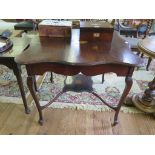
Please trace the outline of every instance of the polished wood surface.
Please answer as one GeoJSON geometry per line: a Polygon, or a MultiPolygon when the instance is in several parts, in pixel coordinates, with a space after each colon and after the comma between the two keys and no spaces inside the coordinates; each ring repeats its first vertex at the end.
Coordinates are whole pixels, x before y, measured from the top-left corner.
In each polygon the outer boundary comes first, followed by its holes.
{"type": "Polygon", "coordinates": [[[39,121],[40,125],[43,125],[44,120],[42,112],[43,109],[48,106],[55,101],[56,98],[60,96],[63,92],[61,92],[50,102],[43,106],[41,106],[36,95],[35,89],[34,76],[37,75],[41,75],[48,71],[69,76],[72,76],[81,73],[87,76],[92,76],[102,74],[109,72],[113,72],[120,76],[125,76],[125,87],[119,102],[115,108],[111,106],[107,103],[99,96],[95,92],[91,92],[104,103],[115,111],[114,120],[114,125],[118,124],[118,116],[121,106],[123,103],[125,98],[129,92],[131,88],[132,84],[132,76],[135,66],[139,66],[143,64],[143,60],[136,55],[133,54],[127,44],[119,37],[117,33],[114,33],[112,42],[110,41],[105,42],[100,41],[86,42],[79,42],[79,29],[73,29],[72,36],[71,40],[62,39],[62,38],[37,37],[33,39],[31,43],[30,48],[21,54],[16,57],[16,62],[20,64],[25,64],[27,71],[28,75],[27,82],[28,87],[35,102],[39,115],[39,121]]]}
{"type": "Polygon", "coordinates": [[[4,65],[13,70],[15,76],[16,76],[19,87],[21,94],[25,109],[25,112],[28,113],[30,112],[29,108],[28,108],[25,94],[24,89],[24,88],[21,75],[21,68],[20,64],[17,64],[14,59],[18,54],[20,54],[29,47],[30,41],[30,39],[26,37],[22,38],[14,37],[12,37],[11,40],[13,43],[13,47],[5,52],[0,54],[0,64],[3,65],[4,65]]]}
{"type": "Polygon", "coordinates": [[[104,41],[104,42],[106,41],[111,42],[113,37],[113,33],[114,29],[112,25],[108,22],[101,22],[97,21],[99,22],[87,21],[81,21],[80,24],[80,41],[104,41]]]}
{"type": "Polygon", "coordinates": [[[61,64],[69,65],[73,66],[78,65],[88,65],[90,66],[104,64],[121,64],[129,66],[137,66],[141,65],[143,61],[139,57],[132,53],[130,49],[126,43],[125,45],[125,41],[120,38],[117,33],[117,32],[114,33],[112,43],[108,42],[79,42],[79,30],[75,28],[72,32],[72,36],[71,40],[62,39],[46,37],[37,37],[33,39],[30,48],[20,55],[16,57],[16,61],[20,64],[33,64],[37,63],[46,62],[61,64]]]}

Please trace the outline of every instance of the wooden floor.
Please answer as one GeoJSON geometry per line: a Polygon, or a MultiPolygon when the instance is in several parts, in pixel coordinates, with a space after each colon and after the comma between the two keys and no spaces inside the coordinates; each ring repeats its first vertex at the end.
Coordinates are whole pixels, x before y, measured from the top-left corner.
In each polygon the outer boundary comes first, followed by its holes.
{"type": "Polygon", "coordinates": [[[143,134],[144,135],[151,135],[155,134],[155,120],[152,116],[141,114],[132,114],[120,113],[120,122],[117,126],[113,127],[112,126],[114,112],[105,112],[85,111],[81,110],[63,109],[53,109],[49,108],[44,111],[44,115],[45,121],[44,126],[40,126],[37,122],[38,118],[38,114],[36,108],[33,107],[31,114],[27,115],[24,112],[23,106],[15,104],[4,103],[0,105],[0,134],[26,135],[30,134],[31,135],[37,134],[42,135],[79,135],[107,135],[135,135],[143,134]]]}

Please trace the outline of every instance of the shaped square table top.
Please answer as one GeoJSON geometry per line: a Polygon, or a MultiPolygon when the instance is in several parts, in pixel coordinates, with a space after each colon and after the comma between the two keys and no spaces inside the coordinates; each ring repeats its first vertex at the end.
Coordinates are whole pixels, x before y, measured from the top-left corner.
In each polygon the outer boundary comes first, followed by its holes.
{"type": "Polygon", "coordinates": [[[86,65],[92,66],[90,65],[112,64],[120,64],[130,66],[140,66],[143,64],[143,60],[132,52],[129,47],[125,42],[125,40],[122,40],[119,36],[117,32],[114,32],[112,42],[93,41],[91,42],[80,42],[79,39],[80,33],[79,29],[73,29],[72,31],[72,35],[71,39],[62,38],[42,37],[37,36],[32,39],[30,44],[31,44],[29,48],[24,52],[19,55],[15,58],[15,61],[20,64],[28,64],[43,63],[45,62],[63,64],[76,66],[75,65],[81,66],[86,65]]]}

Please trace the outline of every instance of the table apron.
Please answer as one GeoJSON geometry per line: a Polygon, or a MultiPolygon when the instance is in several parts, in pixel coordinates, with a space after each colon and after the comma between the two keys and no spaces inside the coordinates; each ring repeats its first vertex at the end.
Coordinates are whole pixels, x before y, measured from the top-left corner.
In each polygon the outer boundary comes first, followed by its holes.
{"type": "Polygon", "coordinates": [[[63,64],[39,63],[37,64],[30,64],[26,65],[27,72],[29,76],[38,75],[42,75],[46,72],[53,72],[59,74],[71,76],[75,75],[79,73],[81,73],[88,76],[93,76],[110,72],[113,72],[117,74],[117,76],[125,76],[134,71],[134,66],[130,66],[118,64],[106,64],[90,66],[70,65],[63,64]]]}

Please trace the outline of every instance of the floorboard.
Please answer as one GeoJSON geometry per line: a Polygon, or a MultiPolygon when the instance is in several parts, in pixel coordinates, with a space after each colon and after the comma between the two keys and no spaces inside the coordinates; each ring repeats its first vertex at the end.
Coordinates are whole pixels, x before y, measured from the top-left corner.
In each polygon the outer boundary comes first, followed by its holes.
{"type": "Polygon", "coordinates": [[[120,123],[114,127],[112,125],[113,120],[114,112],[106,112],[88,111],[68,109],[54,109],[48,108],[43,111],[43,113],[45,120],[44,126],[40,126],[37,121],[38,119],[38,114],[36,108],[32,106],[32,112],[28,115],[24,113],[23,105],[21,105],[6,103],[7,104],[2,103],[0,106],[0,135],[11,135],[155,135],[155,118],[149,115],[145,114],[133,114],[125,113],[121,112],[119,116],[120,123]]]}

